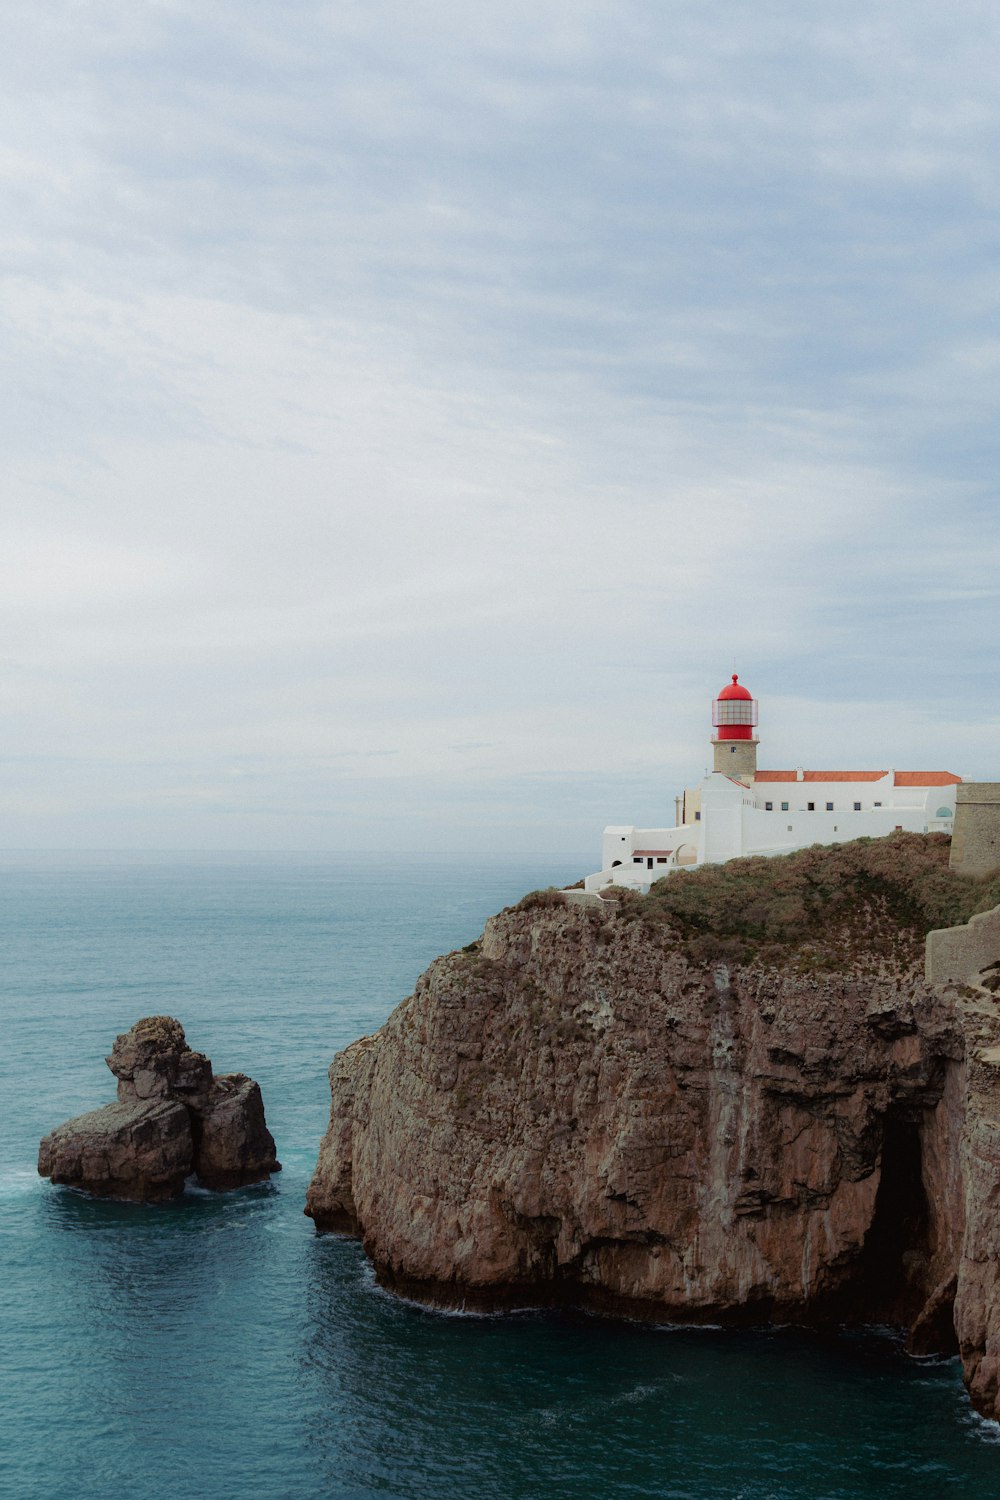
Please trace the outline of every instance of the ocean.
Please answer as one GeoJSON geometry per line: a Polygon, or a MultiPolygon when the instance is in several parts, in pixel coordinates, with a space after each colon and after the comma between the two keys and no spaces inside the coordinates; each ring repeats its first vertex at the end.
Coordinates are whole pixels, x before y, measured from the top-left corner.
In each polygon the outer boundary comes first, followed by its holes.
{"type": "Polygon", "coordinates": [[[227,1500],[375,1500],[924,1500],[963,1494],[1000,1498],[1000,1429],[970,1412],[956,1361],[912,1362],[885,1329],[827,1338],[789,1331],[668,1330],[580,1315],[443,1316],[394,1299],[379,1289],[357,1243],[316,1233],[301,1209],[330,1105],[325,1071],[336,1049],[377,1027],[434,956],[475,939],[486,916],[532,888],[577,878],[587,860],[400,861],[389,877],[337,856],[33,855],[0,859],[3,1156],[0,1165],[0,1493],[14,1500],[227,1500]],[[173,1206],[101,1203],[40,1181],[34,1169],[39,1137],[59,1122],[112,1099],[115,1082],[103,1062],[116,1034],[151,1013],[172,1013],[218,1071],[243,1070],[258,1079],[284,1171],[270,1183],[219,1196],[192,1190],[173,1206]]]}

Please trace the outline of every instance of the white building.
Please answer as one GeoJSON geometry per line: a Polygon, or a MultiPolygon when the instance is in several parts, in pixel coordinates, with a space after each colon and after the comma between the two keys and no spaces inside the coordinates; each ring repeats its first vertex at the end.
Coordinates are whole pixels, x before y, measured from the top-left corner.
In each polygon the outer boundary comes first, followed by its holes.
{"type": "Polygon", "coordinates": [[[735,675],[713,703],[714,771],[677,799],[678,824],[669,828],[606,827],[603,838],[601,871],[586,877],[585,888],[593,893],[615,883],[643,891],[669,871],[751,855],[780,855],[815,844],[833,844],[864,836],[879,837],[900,829],[919,833],[952,832],[959,775],[942,771],[805,771],[757,770],[757,704],[735,675]]]}

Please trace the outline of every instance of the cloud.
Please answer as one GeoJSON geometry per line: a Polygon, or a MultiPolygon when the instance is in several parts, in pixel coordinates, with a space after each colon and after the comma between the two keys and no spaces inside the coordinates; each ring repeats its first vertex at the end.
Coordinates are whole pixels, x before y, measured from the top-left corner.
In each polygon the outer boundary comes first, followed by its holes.
{"type": "Polygon", "coordinates": [[[587,3],[481,6],[374,4],[56,4],[13,7],[1,70],[11,123],[0,158],[5,484],[0,550],[0,684],[20,842],[300,842],[350,843],[375,821],[404,819],[415,847],[528,836],[575,848],[604,815],[648,817],[702,767],[708,702],[734,661],[772,713],[775,760],[906,761],[909,742],[956,771],[991,776],[992,713],[983,697],[995,632],[997,403],[995,224],[1000,116],[993,79],[1000,21],[979,4],[846,7],[820,18],[782,0],[755,7],[587,3]]]}

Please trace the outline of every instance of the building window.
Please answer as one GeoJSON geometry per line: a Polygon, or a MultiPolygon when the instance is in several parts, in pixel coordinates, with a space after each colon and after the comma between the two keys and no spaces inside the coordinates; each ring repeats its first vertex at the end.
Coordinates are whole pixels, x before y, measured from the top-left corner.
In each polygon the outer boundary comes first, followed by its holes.
{"type": "Polygon", "coordinates": [[[895,825],[895,831],[902,831],[903,827],[903,825],[895,825]]]}
{"type": "Polygon", "coordinates": [[[730,752],[735,755],[737,748],[737,747],[734,745],[730,747],[730,752]]]}
{"type": "Polygon", "coordinates": [[[873,807],[879,808],[883,805],[881,801],[875,801],[873,805],[875,806],[873,807]]]}
{"type": "Polygon", "coordinates": [[[853,811],[860,812],[862,808],[862,805],[860,801],[855,801],[853,805],[853,811]]]}
{"type": "Polygon", "coordinates": [[[787,829],[788,833],[793,831],[793,826],[791,825],[787,825],[787,829]]]}
{"type": "Polygon", "coordinates": [[[643,863],[642,857],[637,857],[633,856],[633,863],[639,865],[643,863]]]}
{"type": "Polygon", "coordinates": [[[701,817],[701,813],[699,809],[699,811],[695,812],[695,820],[700,822],[701,817]]]}
{"type": "Polygon", "coordinates": [[[773,811],[773,802],[767,801],[765,804],[765,810],[769,811],[773,811]]]}
{"type": "Polygon", "coordinates": [[[786,801],[781,801],[781,810],[785,812],[789,811],[789,803],[786,801]]]}
{"type": "Polygon", "coordinates": [[[811,801],[807,803],[807,810],[811,811],[815,810],[815,803],[811,801]]]}
{"type": "Polygon", "coordinates": [[[834,806],[833,802],[826,802],[826,811],[834,811],[834,806]]]}
{"type": "Polygon", "coordinates": [[[666,857],[657,857],[656,863],[659,865],[664,865],[668,862],[666,857]]]}

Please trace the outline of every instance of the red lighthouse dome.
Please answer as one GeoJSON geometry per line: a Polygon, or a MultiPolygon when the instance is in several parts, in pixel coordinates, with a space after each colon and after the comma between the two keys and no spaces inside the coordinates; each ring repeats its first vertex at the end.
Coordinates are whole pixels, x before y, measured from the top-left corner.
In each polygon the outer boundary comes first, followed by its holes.
{"type": "Polygon", "coordinates": [[[717,731],[717,741],[753,740],[753,731],[757,723],[757,704],[748,690],[738,682],[738,676],[734,672],[731,682],[722,689],[713,703],[712,722],[717,731]]]}

